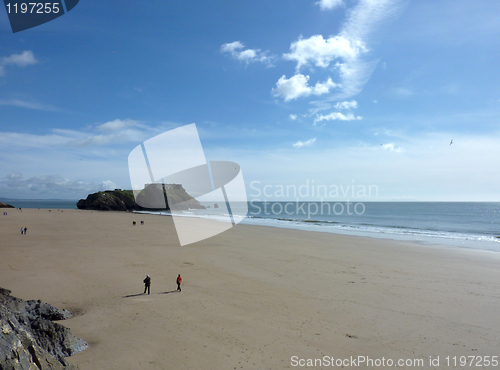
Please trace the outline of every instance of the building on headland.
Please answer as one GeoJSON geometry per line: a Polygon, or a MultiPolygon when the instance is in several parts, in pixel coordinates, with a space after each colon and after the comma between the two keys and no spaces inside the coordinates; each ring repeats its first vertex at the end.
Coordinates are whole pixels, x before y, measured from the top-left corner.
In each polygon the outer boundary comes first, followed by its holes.
{"type": "Polygon", "coordinates": [[[182,190],[183,188],[181,184],[169,184],[155,183],[151,183],[149,184],[145,184],[145,188],[143,189],[162,189],[162,188],[166,190],[182,190]]]}
{"type": "Polygon", "coordinates": [[[168,190],[182,190],[183,188],[184,187],[180,184],[164,184],[165,189],[168,190]]]}

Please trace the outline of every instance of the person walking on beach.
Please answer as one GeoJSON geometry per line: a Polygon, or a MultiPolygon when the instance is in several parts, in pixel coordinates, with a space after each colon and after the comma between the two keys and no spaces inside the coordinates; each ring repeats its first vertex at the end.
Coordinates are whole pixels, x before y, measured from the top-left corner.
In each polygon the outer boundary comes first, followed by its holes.
{"type": "Polygon", "coordinates": [[[181,292],[179,291],[181,291],[181,287],[180,286],[182,282],[182,278],[180,274],[178,274],[178,276],[176,280],[177,285],[178,287],[177,286],[177,291],[181,292]]]}
{"type": "Polygon", "coordinates": [[[24,230],[25,229],[21,228],[21,234],[24,234],[24,230]]]}
{"type": "Polygon", "coordinates": [[[143,281],[145,285],[144,295],[146,292],[147,291],[149,295],[150,293],[150,291],[151,279],[149,275],[147,275],[145,279],[143,281]]]}
{"type": "Polygon", "coordinates": [[[27,229],[25,226],[24,231],[25,236],[27,233],[27,229]]]}

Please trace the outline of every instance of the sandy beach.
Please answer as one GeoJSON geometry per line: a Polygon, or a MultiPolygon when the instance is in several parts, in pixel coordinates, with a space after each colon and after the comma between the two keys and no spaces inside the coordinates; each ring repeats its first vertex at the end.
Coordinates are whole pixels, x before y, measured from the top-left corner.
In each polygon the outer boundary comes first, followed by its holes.
{"type": "MultiPolygon", "coordinates": [[[[309,359],[354,359],[393,360],[395,368],[413,368],[408,361],[421,360],[424,368],[454,368],[453,356],[500,356],[500,255],[493,253],[462,250],[397,241],[255,226],[239,225],[226,232],[195,244],[180,247],[171,217],[127,213],[69,210],[25,209],[21,212],[11,209],[0,220],[0,286],[11,290],[13,295],[23,299],[39,299],[72,312],[74,316],[62,323],[90,344],[88,349],[67,359],[82,370],[110,369],[283,369],[300,367],[309,359]],[[151,294],[142,295],[146,273],[152,277],[151,294]],[[177,273],[183,276],[182,293],[175,291],[177,273]],[[27,227],[27,235],[20,235],[20,227],[27,227]],[[403,359],[406,365],[396,366],[403,359]]],[[[378,368],[362,362],[350,363],[351,368],[378,368]]],[[[482,362],[477,368],[499,368],[482,362]]],[[[308,368],[329,368],[324,364],[308,368]]]]}

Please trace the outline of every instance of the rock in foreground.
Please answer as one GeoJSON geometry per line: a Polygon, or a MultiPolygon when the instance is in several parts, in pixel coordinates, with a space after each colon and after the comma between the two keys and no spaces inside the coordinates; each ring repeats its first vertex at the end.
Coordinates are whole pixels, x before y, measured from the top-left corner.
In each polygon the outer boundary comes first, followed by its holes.
{"type": "Polygon", "coordinates": [[[44,302],[31,300],[27,301],[11,296],[9,290],[0,288],[0,369],[17,370],[25,370],[66,369],[77,370],[77,366],[69,364],[64,358],[82,351],[88,347],[87,343],[73,335],[69,329],[57,323],[51,321],[56,320],[62,320],[72,315],[66,310],[62,310],[44,302]]]}

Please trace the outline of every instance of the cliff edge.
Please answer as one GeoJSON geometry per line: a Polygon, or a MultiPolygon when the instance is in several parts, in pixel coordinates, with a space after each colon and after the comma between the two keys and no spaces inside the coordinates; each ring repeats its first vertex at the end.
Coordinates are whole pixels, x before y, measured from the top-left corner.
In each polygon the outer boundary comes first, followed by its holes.
{"type": "Polygon", "coordinates": [[[57,320],[64,320],[72,315],[66,310],[62,310],[44,302],[32,300],[27,301],[11,296],[11,291],[0,287],[0,369],[19,370],[43,370],[47,369],[58,370],[63,369],[78,370],[77,366],[68,363],[64,358],[82,351],[88,347],[87,343],[81,339],[75,337],[68,328],[52,321],[57,320]]]}

